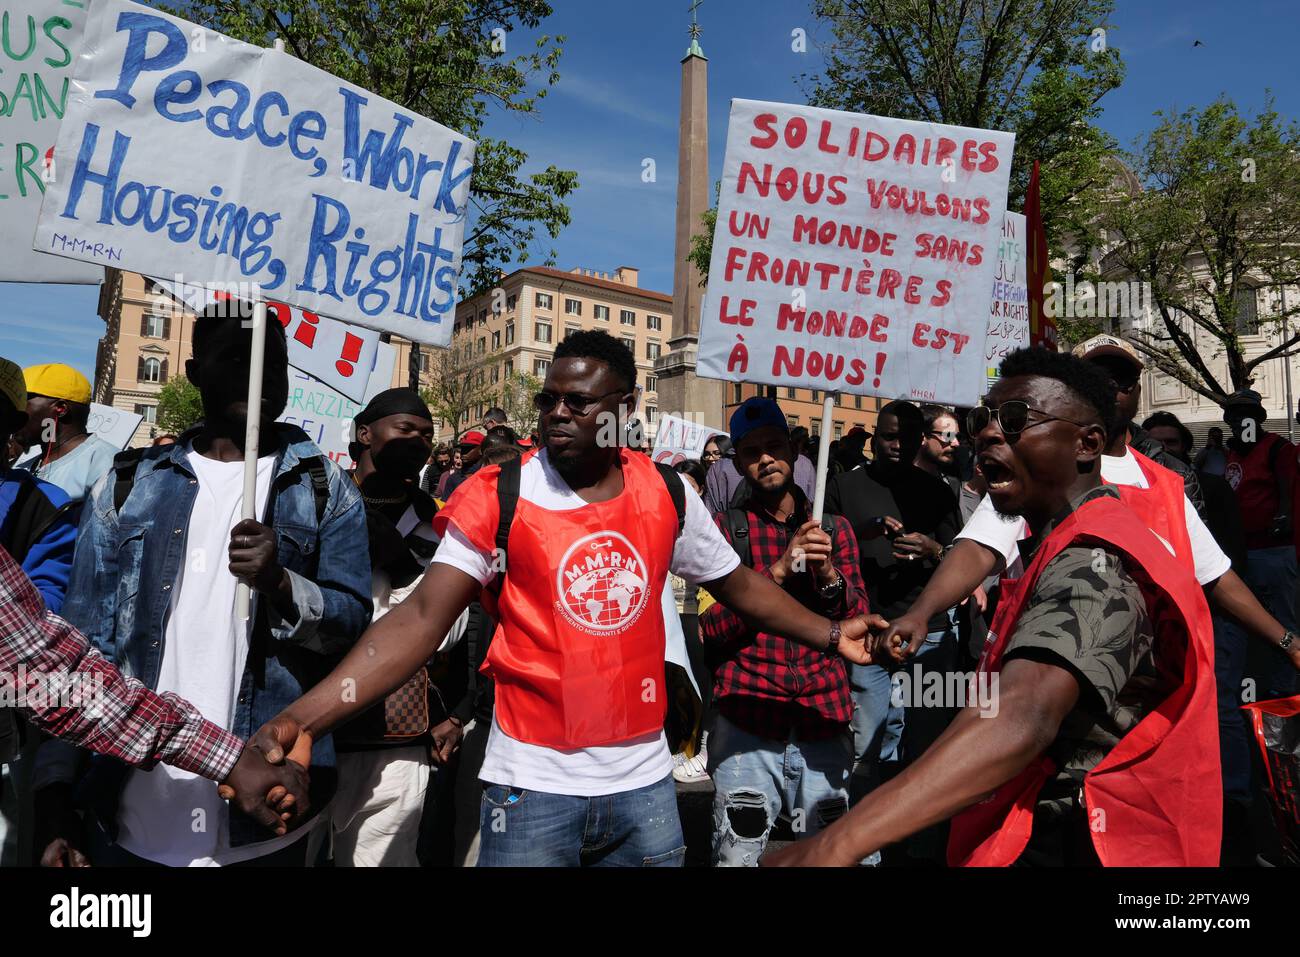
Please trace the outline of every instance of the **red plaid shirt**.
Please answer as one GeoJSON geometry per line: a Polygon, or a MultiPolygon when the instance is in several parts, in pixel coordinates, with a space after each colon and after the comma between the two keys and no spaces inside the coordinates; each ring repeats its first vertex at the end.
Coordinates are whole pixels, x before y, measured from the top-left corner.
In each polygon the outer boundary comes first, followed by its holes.
{"type": "MultiPolygon", "coordinates": [[[[778,741],[788,740],[792,732],[803,738],[829,737],[842,731],[851,718],[853,705],[846,664],[840,656],[817,651],[792,640],[764,632],[754,633],[735,612],[716,602],[701,617],[704,640],[727,657],[715,676],[715,694],[720,712],[733,723],[752,734],[778,741]]],[[[807,573],[788,576],[783,586],[788,593],[806,607],[835,620],[867,613],[868,605],[856,538],[848,521],[840,516],[831,516],[834,526],[832,560],[845,584],[841,598],[827,604],[807,573]]],[[[754,570],[771,578],[770,568],[784,553],[792,536],[807,519],[807,502],[797,489],[795,513],[784,523],[747,507],[749,538],[754,570]]],[[[725,536],[731,539],[726,514],[718,512],[714,519],[725,536]]]]}
{"type": "Polygon", "coordinates": [[[7,551],[0,547],[0,683],[5,686],[4,694],[33,724],[63,740],[146,770],[161,762],[220,782],[230,774],[244,746],[238,737],[204,719],[190,703],[172,694],[156,694],[103,658],[71,625],[47,610],[37,590],[7,551]]]}

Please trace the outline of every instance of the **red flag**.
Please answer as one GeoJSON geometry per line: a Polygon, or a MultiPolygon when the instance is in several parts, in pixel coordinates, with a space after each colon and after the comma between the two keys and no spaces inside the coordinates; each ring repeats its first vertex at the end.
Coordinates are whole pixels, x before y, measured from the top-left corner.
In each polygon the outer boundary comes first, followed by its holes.
{"type": "Polygon", "coordinates": [[[1057,350],[1058,335],[1055,323],[1044,311],[1044,291],[1048,278],[1048,247],[1041,214],[1039,180],[1039,162],[1035,160],[1025,203],[1028,234],[1027,241],[1027,275],[1031,346],[1042,346],[1053,351],[1057,350]]]}

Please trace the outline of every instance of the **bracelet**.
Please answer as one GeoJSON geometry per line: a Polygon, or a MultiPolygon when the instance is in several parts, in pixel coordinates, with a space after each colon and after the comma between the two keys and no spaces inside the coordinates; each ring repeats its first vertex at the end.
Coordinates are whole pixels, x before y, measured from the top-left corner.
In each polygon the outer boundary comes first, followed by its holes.
{"type": "Polygon", "coordinates": [[[1285,652],[1289,652],[1296,636],[1293,632],[1287,629],[1279,642],[1278,647],[1285,652]]]}
{"type": "Polygon", "coordinates": [[[830,625],[828,645],[826,649],[827,653],[837,653],[841,634],[840,621],[831,621],[830,625]]]}

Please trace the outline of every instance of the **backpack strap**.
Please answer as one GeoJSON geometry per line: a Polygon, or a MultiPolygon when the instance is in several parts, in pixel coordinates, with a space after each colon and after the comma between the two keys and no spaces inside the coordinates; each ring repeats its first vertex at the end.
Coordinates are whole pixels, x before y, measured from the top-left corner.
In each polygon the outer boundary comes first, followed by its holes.
{"type": "Polygon", "coordinates": [[[677,518],[677,533],[680,537],[684,527],[686,505],[685,490],[683,482],[679,474],[672,467],[660,462],[655,462],[655,466],[669,493],[674,506],[677,518]]]}
{"type": "MultiPolygon", "coordinates": [[[[503,556],[508,555],[508,540],[520,494],[521,480],[521,457],[516,456],[501,464],[497,482],[497,496],[499,516],[495,539],[496,554],[503,556]]],[[[509,563],[503,563],[503,571],[493,582],[494,587],[499,590],[502,585],[509,563]]]]}
{"type": "Polygon", "coordinates": [[[732,507],[726,510],[726,526],[728,530],[728,538],[744,566],[748,568],[753,568],[753,560],[749,532],[749,521],[748,512],[744,509],[732,507]]]}
{"type": "Polygon", "coordinates": [[[311,482],[315,506],[317,525],[321,524],[328,505],[329,497],[329,486],[328,477],[323,458],[317,454],[302,460],[301,466],[307,471],[311,482]]]}
{"type": "Polygon", "coordinates": [[[113,461],[114,479],[113,496],[114,512],[119,515],[133,487],[138,466],[145,450],[141,448],[131,448],[116,454],[113,461]]]}

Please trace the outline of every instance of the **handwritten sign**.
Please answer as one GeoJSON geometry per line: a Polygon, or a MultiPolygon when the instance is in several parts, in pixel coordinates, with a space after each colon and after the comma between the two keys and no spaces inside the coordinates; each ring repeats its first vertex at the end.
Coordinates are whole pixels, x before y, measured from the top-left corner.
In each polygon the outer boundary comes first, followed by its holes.
{"type": "Polygon", "coordinates": [[[46,192],[32,246],[40,251],[157,275],[251,286],[254,295],[432,345],[449,344],[475,144],[465,137],[290,56],[240,42],[127,0],[94,0],[58,139],[57,154],[67,157],[46,192]]]}
{"type": "Polygon", "coordinates": [[[325,454],[347,471],[355,465],[347,452],[353,433],[353,419],[376,394],[391,387],[397,352],[396,348],[386,343],[379,343],[375,353],[375,366],[368,374],[369,386],[359,402],[351,398],[299,369],[290,369],[288,402],[278,421],[299,425],[325,454]]]}
{"type": "Polygon", "coordinates": [[[1008,353],[1029,345],[1026,221],[1024,214],[1006,212],[1004,218],[1001,241],[998,246],[997,267],[991,301],[988,331],[985,347],[987,374],[987,385],[990,389],[998,377],[998,366],[1008,353]]]}
{"type": "Polygon", "coordinates": [[[1014,141],[1014,134],[846,113],[788,104],[733,100],[708,288],[702,313],[698,373],[716,378],[972,405],[983,386],[984,342],[1014,141]]]}
{"type": "Polygon", "coordinates": [[[652,457],[655,462],[661,462],[668,465],[674,465],[686,459],[699,459],[710,437],[725,433],[673,415],[665,414],[660,416],[652,457]]]}
{"type": "Polygon", "coordinates": [[[95,284],[103,279],[102,267],[38,254],[30,246],[46,184],[57,168],[55,140],[66,106],[74,59],[80,49],[87,14],[85,0],[0,0],[0,191],[0,281],[95,284]]]}
{"type": "Polygon", "coordinates": [[[88,432],[95,435],[119,449],[125,449],[132,439],[143,417],[139,414],[97,403],[91,403],[86,427],[88,432]]]}
{"type": "MultiPolygon", "coordinates": [[[[289,363],[356,401],[360,401],[366,393],[369,371],[374,364],[376,348],[380,340],[379,333],[324,317],[283,303],[271,301],[268,305],[268,317],[281,323],[285,328],[289,363]]],[[[209,286],[152,279],[163,290],[198,314],[219,299],[220,291],[209,286]]]]}

